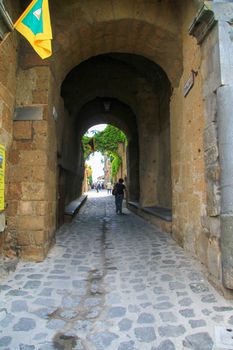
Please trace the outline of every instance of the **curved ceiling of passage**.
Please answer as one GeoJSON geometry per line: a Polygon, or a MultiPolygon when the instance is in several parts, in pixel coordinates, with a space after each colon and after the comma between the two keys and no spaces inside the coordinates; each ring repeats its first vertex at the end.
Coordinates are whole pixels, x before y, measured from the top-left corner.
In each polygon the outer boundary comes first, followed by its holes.
{"type": "Polygon", "coordinates": [[[54,40],[53,41],[54,53],[51,59],[57,80],[61,83],[70,70],[83,61],[93,56],[111,52],[119,52],[137,54],[148,58],[162,67],[171,81],[173,86],[177,85],[182,71],[182,47],[180,35],[179,20],[179,15],[175,6],[174,1],[166,0],[162,2],[154,1],[140,1],[130,0],[106,1],[102,0],[90,1],[73,0],[67,1],[65,5],[60,6],[60,0],[52,0],[50,5],[52,16],[53,30],[54,40]]]}
{"type": "Polygon", "coordinates": [[[136,118],[130,107],[118,100],[106,97],[107,98],[96,98],[93,100],[88,102],[80,111],[77,117],[77,124],[80,134],[84,134],[88,129],[94,125],[101,124],[110,124],[118,128],[123,131],[129,140],[137,135],[137,129],[136,118]]]}
{"type": "Polygon", "coordinates": [[[144,87],[146,86],[147,91],[152,90],[160,94],[164,91],[170,91],[170,83],[164,71],[156,64],[141,56],[125,54],[109,54],[107,55],[100,55],[89,59],[73,69],[67,76],[62,85],[61,94],[64,99],[65,105],[71,116],[75,117],[80,109],[83,105],[97,96],[102,97],[106,96],[118,99],[131,107],[135,114],[137,113],[138,96],[141,94],[141,85],[137,82],[142,81],[144,87]]]}

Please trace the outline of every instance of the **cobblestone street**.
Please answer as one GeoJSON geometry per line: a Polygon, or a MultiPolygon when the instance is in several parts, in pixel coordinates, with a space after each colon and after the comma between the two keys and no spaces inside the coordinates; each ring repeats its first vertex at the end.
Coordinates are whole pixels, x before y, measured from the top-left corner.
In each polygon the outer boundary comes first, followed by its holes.
{"type": "Polygon", "coordinates": [[[168,235],[157,231],[154,227],[124,208],[124,215],[115,215],[114,198],[103,193],[91,193],[85,205],[70,224],[66,224],[58,231],[56,244],[51,250],[46,260],[40,263],[19,262],[16,271],[0,282],[0,349],[18,350],[50,350],[54,349],[99,350],[179,350],[184,349],[207,350],[215,349],[215,326],[233,327],[233,305],[231,301],[225,301],[212,287],[201,274],[199,265],[188,256],[183,251],[168,235]]]}

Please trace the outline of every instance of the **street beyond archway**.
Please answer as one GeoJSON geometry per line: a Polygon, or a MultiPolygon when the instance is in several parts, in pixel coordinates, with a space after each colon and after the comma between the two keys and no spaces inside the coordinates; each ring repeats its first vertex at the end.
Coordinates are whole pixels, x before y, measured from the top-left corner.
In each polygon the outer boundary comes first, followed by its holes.
{"type": "Polygon", "coordinates": [[[233,323],[232,310],[232,302],[224,300],[207,281],[201,271],[200,266],[177,245],[170,236],[157,230],[145,221],[124,208],[124,215],[116,215],[114,208],[114,197],[104,191],[99,193],[91,192],[85,205],[71,223],[63,225],[57,234],[56,244],[51,250],[47,258],[42,263],[20,262],[15,272],[6,279],[1,281],[0,322],[0,349],[28,349],[44,350],[57,349],[102,350],[106,349],[117,350],[168,350],[194,349],[209,350],[214,349],[216,326],[223,326],[231,328],[233,323]]]}

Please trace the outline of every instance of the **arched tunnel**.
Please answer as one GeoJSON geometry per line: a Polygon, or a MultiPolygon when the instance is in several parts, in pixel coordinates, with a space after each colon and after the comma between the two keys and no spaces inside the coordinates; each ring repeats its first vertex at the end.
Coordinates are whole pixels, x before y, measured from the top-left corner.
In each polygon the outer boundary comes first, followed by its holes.
{"type": "Polygon", "coordinates": [[[62,124],[58,125],[58,141],[60,145],[59,158],[59,178],[60,200],[63,205],[59,205],[60,208],[76,197],[81,193],[83,173],[83,157],[81,143],[81,137],[88,128],[99,123],[111,124],[119,128],[127,135],[128,143],[127,151],[128,177],[127,185],[129,193],[129,200],[139,202],[141,206],[156,206],[171,208],[171,177],[169,103],[171,88],[168,78],[162,69],[151,61],[141,56],[129,54],[112,53],[93,57],[74,68],[67,76],[63,82],[61,92],[67,112],[68,112],[62,124]]]}
{"type": "MultiPolygon", "coordinates": [[[[61,6],[59,0],[49,0],[53,33],[53,55],[47,60],[42,61],[25,42],[12,33],[3,44],[1,76],[2,76],[4,113],[2,140],[7,152],[6,210],[2,214],[2,221],[7,220],[7,226],[2,239],[3,251],[28,259],[43,261],[55,240],[58,218],[62,217],[65,205],[81,195],[83,174],[83,155],[81,140],[83,133],[91,126],[98,123],[110,124],[119,128],[127,135],[127,186],[129,194],[130,209],[139,208],[146,219],[147,209],[160,208],[169,213],[170,220],[167,225],[162,218],[153,216],[153,222],[165,231],[169,231],[178,243],[201,261],[215,281],[222,285],[222,260],[227,272],[230,259],[225,258],[223,251],[231,257],[228,230],[222,210],[222,198],[221,169],[218,137],[222,138],[221,144],[225,145],[224,134],[219,135],[218,120],[221,120],[221,109],[217,108],[216,86],[222,88],[221,81],[222,73],[215,45],[219,45],[217,25],[213,15],[218,7],[213,0],[213,9],[207,7],[202,0],[112,1],[69,1],[61,6]],[[197,14],[203,20],[210,18],[211,29],[204,33],[198,30],[197,14]],[[28,109],[36,113],[37,118],[17,120],[17,111],[22,116],[28,109]],[[11,56],[12,70],[8,70],[9,62],[11,56]],[[205,37],[198,39],[201,32],[205,37]]],[[[9,0],[9,11],[15,19],[28,4],[28,0],[18,2],[18,8],[9,0]]],[[[231,273],[226,272],[227,285],[231,287],[231,273]]]]}

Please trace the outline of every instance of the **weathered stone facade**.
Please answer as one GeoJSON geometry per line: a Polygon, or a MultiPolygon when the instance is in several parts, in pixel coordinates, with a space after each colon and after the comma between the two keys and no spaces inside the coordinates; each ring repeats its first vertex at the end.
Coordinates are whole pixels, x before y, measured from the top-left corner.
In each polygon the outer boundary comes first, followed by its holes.
{"type": "MultiPolygon", "coordinates": [[[[109,123],[118,127],[126,133],[128,139],[127,160],[127,186],[129,190],[129,200],[138,204],[139,209],[157,207],[172,211],[172,222],[168,223],[155,219],[155,223],[172,232],[172,236],[207,267],[211,279],[218,285],[233,289],[233,257],[231,253],[232,203],[233,194],[228,179],[233,167],[230,151],[226,161],[226,151],[232,145],[230,135],[224,133],[230,110],[232,72],[227,68],[232,67],[231,56],[224,48],[232,49],[230,15],[233,10],[229,2],[207,2],[208,18],[211,24],[208,32],[202,32],[197,27],[201,20],[203,1],[180,1],[165,0],[156,2],[144,1],[70,1],[59,7],[57,0],[51,0],[50,5],[54,36],[53,44],[54,52],[50,60],[42,61],[22,39],[19,47],[17,33],[10,34],[0,45],[0,72],[1,118],[0,141],[7,149],[6,203],[7,211],[1,214],[1,219],[7,214],[7,228],[1,236],[1,245],[7,254],[15,253],[24,258],[39,260],[43,259],[54,240],[54,232],[65,205],[81,193],[84,170],[82,150],[80,144],[82,134],[91,126],[98,123],[109,123]],[[14,109],[27,106],[42,109],[41,120],[13,120],[14,109]],[[189,79],[193,79],[191,90],[186,94],[183,89],[189,79]],[[107,100],[110,104],[110,110],[106,111],[103,104],[107,100]],[[200,21],[194,21],[198,12],[200,21]],[[9,59],[12,69],[8,71],[9,59]],[[224,146],[225,134],[228,140],[224,146]]],[[[7,8],[14,21],[19,14],[12,12],[12,1],[8,0],[7,8]]]]}
{"type": "MultiPolygon", "coordinates": [[[[17,34],[13,33],[14,34],[9,34],[5,37],[3,42],[0,46],[0,143],[6,148],[6,163],[5,186],[5,194],[7,199],[10,194],[11,188],[9,177],[11,164],[14,162],[10,155],[12,145],[13,133],[13,124],[12,117],[14,110],[16,91],[16,85],[18,62],[18,52],[19,44],[17,34]]],[[[10,255],[15,255],[15,242],[12,244],[13,237],[6,232],[6,219],[8,224],[12,223],[9,214],[13,216],[16,210],[15,204],[9,205],[6,201],[5,206],[8,212],[4,211],[0,214],[0,251],[2,252],[3,247],[7,247],[10,255]]],[[[17,11],[17,7],[12,6],[11,2],[8,2],[9,10],[12,11],[12,14],[16,15],[17,11]]]]}

